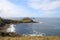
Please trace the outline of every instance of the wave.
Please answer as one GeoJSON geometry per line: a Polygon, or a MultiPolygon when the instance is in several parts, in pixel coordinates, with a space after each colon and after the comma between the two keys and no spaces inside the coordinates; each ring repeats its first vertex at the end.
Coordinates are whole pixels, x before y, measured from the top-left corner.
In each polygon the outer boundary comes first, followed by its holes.
{"type": "Polygon", "coordinates": [[[46,34],[44,33],[33,31],[33,33],[31,34],[23,34],[23,36],[46,36],[46,34]]]}
{"type": "Polygon", "coordinates": [[[8,27],[6,31],[9,32],[15,32],[15,27],[13,27],[17,25],[11,24],[10,23],[9,29],[8,27]]]}
{"type": "Polygon", "coordinates": [[[42,21],[38,22],[41,24],[45,22],[40,22],[42,21]]]}

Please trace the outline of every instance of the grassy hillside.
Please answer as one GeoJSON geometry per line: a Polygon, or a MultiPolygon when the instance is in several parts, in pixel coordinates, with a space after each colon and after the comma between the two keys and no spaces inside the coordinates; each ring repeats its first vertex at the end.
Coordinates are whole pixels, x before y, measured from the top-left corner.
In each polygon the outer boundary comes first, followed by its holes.
{"type": "Polygon", "coordinates": [[[28,36],[24,37],[0,37],[0,40],[60,40],[60,36],[46,36],[40,37],[42,36],[36,37],[38,36],[32,37],[33,36],[29,37],[31,36],[28,36]]]}
{"type": "Polygon", "coordinates": [[[14,20],[8,19],[4,19],[0,17],[0,27],[5,25],[6,24],[10,24],[10,23],[14,24],[19,23],[37,23],[34,21],[30,18],[24,18],[20,20],[14,20]]]}
{"type": "Polygon", "coordinates": [[[0,27],[2,27],[6,25],[6,24],[10,24],[10,23],[14,24],[21,23],[37,23],[34,21],[30,18],[24,18],[20,20],[16,20],[8,19],[4,19],[0,17],[0,27]]]}

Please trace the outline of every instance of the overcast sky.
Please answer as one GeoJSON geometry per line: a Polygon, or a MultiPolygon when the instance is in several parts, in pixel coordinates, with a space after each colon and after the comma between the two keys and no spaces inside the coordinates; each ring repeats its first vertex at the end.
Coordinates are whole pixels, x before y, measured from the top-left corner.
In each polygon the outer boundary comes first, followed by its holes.
{"type": "Polygon", "coordinates": [[[0,0],[0,16],[3,17],[9,18],[10,17],[60,17],[60,0],[0,0]]]}

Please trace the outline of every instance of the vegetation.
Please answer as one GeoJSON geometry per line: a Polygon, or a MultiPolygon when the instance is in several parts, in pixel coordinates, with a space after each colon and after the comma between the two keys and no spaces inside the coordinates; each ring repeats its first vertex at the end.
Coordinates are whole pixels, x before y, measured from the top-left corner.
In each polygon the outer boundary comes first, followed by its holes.
{"type": "Polygon", "coordinates": [[[20,22],[25,23],[36,23],[30,18],[22,18],[24,19],[20,20],[20,22]]]}
{"type": "Polygon", "coordinates": [[[0,27],[4,26],[6,24],[14,23],[12,24],[21,23],[35,23],[32,19],[28,18],[24,18],[20,20],[14,20],[8,19],[4,19],[0,17],[0,27]]]}
{"type": "Polygon", "coordinates": [[[5,25],[5,24],[9,24],[13,21],[12,20],[6,19],[4,19],[0,17],[0,27],[6,26],[5,25]]]}
{"type": "Polygon", "coordinates": [[[0,16],[0,26],[2,26],[2,18],[0,16]]]}
{"type": "Polygon", "coordinates": [[[36,37],[32,36],[26,36],[22,37],[0,37],[0,40],[60,40],[60,36],[34,36],[36,37]]]}
{"type": "Polygon", "coordinates": [[[19,35],[13,32],[0,32],[0,37],[17,37],[18,36],[19,37],[23,35],[19,35]]]}
{"type": "Polygon", "coordinates": [[[2,18],[0,16],[0,23],[2,23],[2,18]]]}

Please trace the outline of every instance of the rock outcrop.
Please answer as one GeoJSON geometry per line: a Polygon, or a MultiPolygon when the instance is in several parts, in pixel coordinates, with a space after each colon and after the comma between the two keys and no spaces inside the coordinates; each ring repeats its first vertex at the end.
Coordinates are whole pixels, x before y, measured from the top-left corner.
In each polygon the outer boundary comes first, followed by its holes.
{"type": "Polygon", "coordinates": [[[23,19],[19,21],[22,23],[38,23],[36,22],[30,18],[23,18],[23,19]]]}

